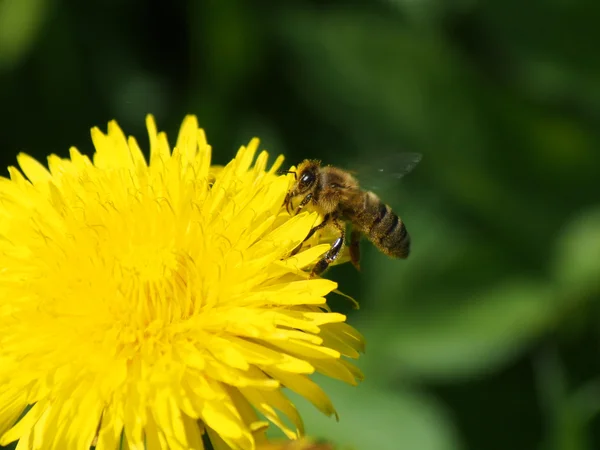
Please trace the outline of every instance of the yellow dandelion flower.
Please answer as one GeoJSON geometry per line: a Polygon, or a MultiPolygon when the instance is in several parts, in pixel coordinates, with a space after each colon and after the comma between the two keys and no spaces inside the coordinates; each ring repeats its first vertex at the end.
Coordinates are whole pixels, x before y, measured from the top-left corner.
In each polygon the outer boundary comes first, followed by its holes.
{"type": "Polygon", "coordinates": [[[87,449],[93,442],[97,449],[202,449],[205,432],[215,449],[253,449],[265,441],[266,424],[275,424],[292,440],[304,435],[301,417],[281,389],[285,387],[302,395],[328,416],[336,413],[329,399],[308,376],[316,371],[355,385],[361,374],[344,357],[356,358],[363,345],[362,337],[344,321],[346,316],[328,311],[325,296],[337,287],[331,280],[308,278],[305,271],[328,247],[318,243],[291,257],[290,253],[318,220],[314,214],[287,215],[282,204],[292,179],[275,174],[283,158],[267,170],[267,152],[260,153],[253,164],[259,141],[253,139],[225,168],[210,170],[211,149],[194,116],[184,119],[175,148],[171,152],[165,133],[158,133],[152,117],[146,119],[151,144],[148,164],[134,138],[127,139],[115,122],[109,123],[107,135],[94,127],[92,137],[96,152],[91,160],[72,147],[69,160],[50,155],[47,168],[25,154],[17,156],[21,171],[9,167],[10,179],[0,177],[0,434],[0,446],[19,440],[19,449],[87,449]]]}

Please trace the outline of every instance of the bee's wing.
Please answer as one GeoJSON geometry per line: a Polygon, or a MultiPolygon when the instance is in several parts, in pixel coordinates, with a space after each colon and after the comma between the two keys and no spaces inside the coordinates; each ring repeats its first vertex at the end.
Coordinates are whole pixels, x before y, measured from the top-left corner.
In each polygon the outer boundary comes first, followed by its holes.
{"type": "Polygon", "coordinates": [[[413,170],[422,158],[422,154],[411,152],[395,152],[379,157],[369,161],[362,160],[351,165],[348,171],[356,175],[363,189],[380,191],[391,187],[397,183],[401,178],[413,170]]]}

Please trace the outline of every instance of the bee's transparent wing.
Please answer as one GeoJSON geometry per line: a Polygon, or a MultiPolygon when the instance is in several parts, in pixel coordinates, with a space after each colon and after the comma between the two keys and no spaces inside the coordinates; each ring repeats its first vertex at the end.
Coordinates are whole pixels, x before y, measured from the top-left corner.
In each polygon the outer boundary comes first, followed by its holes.
{"type": "Polygon", "coordinates": [[[363,189],[380,191],[389,188],[397,183],[398,180],[413,170],[422,158],[422,154],[410,152],[397,152],[377,157],[370,161],[361,160],[351,165],[348,169],[351,173],[355,174],[363,189]]]}

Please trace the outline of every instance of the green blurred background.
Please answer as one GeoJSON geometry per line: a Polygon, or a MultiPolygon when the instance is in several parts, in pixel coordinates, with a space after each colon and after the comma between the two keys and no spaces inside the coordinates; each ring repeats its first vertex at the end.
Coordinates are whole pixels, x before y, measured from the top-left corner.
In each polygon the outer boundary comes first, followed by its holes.
{"type": "Polygon", "coordinates": [[[300,400],[310,433],[359,450],[485,450],[530,449],[575,450],[600,449],[600,58],[600,4],[595,0],[489,0],[423,0],[242,2],[150,1],[0,0],[0,96],[2,167],[13,164],[19,150],[41,158],[53,152],[66,157],[70,144],[91,153],[90,128],[116,118],[125,131],[147,145],[144,116],[151,111],[173,142],[183,115],[195,112],[214,147],[216,163],[224,163],[254,135],[272,154],[285,153],[290,164],[311,156],[346,167],[402,151],[421,152],[424,160],[410,175],[380,194],[404,219],[413,238],[413,254],[407,261],[391,261],[364,242],[362,272],[358,275],[349,264],[334,268],[327,274],[361,302],[362,309],[354,312],[342,298],[332,297],[333,308],[349,313],[349,321],[367,336],[367,353],[359,363],[368,377],[357,389],[323,380],[341,415],[340,423],[327,419],[300,400]]]}

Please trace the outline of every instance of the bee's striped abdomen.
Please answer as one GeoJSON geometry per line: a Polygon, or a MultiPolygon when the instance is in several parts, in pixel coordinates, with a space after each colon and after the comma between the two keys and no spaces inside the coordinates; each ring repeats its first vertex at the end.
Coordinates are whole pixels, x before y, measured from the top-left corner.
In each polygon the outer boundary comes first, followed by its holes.
{"type": "Polygon", "coordinates": [[[367,192],[364,199],[365,205],[364,213],[362,217],[363,227],[363,232],[369,239],[374,244],[383,252],[390,256],[397,258],[405,258],[409,256],[410,250],[410,237],[402,220],[393,212],[389,206],[384,203],[373,193],[367,192]],[[366,222],[368,218],[370,223],[366,222]]]}

